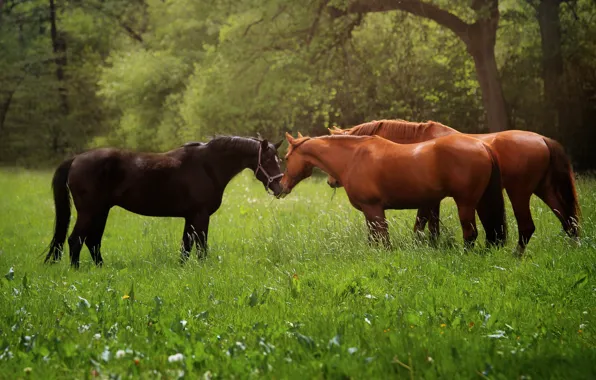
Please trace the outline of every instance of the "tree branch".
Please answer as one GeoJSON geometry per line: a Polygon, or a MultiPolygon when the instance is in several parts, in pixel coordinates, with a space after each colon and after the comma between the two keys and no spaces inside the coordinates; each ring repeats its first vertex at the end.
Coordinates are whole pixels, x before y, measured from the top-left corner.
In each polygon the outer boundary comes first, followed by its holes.
{"type": "Polygon", "coordinates": [[[249,24],[246,28],[243,34],[243,36],[246,36],[252,27],[259,24],[260,23],[264,21],[264,18],[260,18],[260,19],[249,24]]]}
{"type": "Polygon", "coordinates": [[[117,15],[111,13],[104,9],[101,5],[97,5],[87,1],[80,1],[75,1],[75,3],[85,7],[94,9],[105,17],[115,20],[118,25],[125,30],[130,37],[139,42],[143,43],[144,41],[141,35],[135,31],[127,24],[117,15]]]}
{"type": "Polygon", "coordinates": [[[321,2],[318,9],[312,24],[311,25],[306,41],[307,45],[311,45],[310,44],[316,33],[317,29],[318,28],[321,16],[324,9],[327,5],[328,4],[328,0],[324,0],[326,1],[321,1],[321,2]]]}
{"type": "Polygon", "coordinates": [[[347,10],[342,11],[336,8],[332,8],[332,16],[336,17],[348,13],[360,13],[383,12],[395,10],[399,10],[407,12],[411,14],[429,19],[449,29],[467,44],[469,43],[468,28],[471,26],[455,15],[432,4],[418,0],[357,0],[352,2],[348,5],[347,10]]]}

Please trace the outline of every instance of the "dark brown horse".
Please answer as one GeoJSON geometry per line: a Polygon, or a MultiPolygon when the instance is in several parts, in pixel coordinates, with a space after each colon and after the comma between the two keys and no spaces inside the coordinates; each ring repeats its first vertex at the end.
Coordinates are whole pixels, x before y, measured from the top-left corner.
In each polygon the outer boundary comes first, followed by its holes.
{"type": "MultiPolygon", "coordinates": [[[[573,170],[562,146],[556,141],[532,132],[513,130],[496,133],[467,135],[481,140],[489,144],[497,154],[502,172],[502,181],[511,202],[518,225],[518,253],[522,254],[535,229],[530,210],[530,195],[535,194],[548,205],[560,221],[565,232],[572,238],[578,238],[580,210],[576,193],[573,170]]],[[[461,134],[456,130],[436,122],[417,123],[400,120],[380,120],[362,124],[346,130],[335,128],[330,130],[331,134],[366,135],[376,135],[403,144],[417,143],[448,135],[461,134]]],[[[423,231],[428,220],[431,236],[436,237],[439,233],[439,221],[440,203],[428,207],[419,209],[414,231],[423,231]]],[[[331,178],[327,181],[333,187],[342,186],[331,178]]]]}
{"type": "Polygon", "coordinates": [[[185,218],[181,259],[186,262],[194,241],[200,258],[206,253],[208,228],[210,216],[220,207],[224,190],[229,181],[244,169],[249,168],[264,185],[267,191],[271,190],[277,197],[282,191],[279,181],[282,176],[277,151],[282,141],[274,145],[264,140],[249,138],[224,136],[215,138],[207,143],[188,143],[183,146],[165,153],[138,153],[111,148],[94,149],[78,155],[63,162],[55,172],[52,183],[56,213],[55,232],[45,261],[60,261],[70,221],[70,193],[78,213],[74,228],[68,240],[70,252],[71,265],[78,268],[81,245],[86,244],[96,265],[103,264],[100,249],[102,237],[110,209],[114,206],[119,206],[131,212],[148,216],[185,218]]]}
{"type": "Polygon", "coordinates": [[[503,245],[506,239],[505,211],[498,160],[488,145],[479,140],[462,135],[445,136],[430,142],[404,145],[395,143],[377,136],[326,136],[315,138],[303,137],[296,139],[286,133],[290,147],[286,156],[287,168],[281,181],[284,195],[289,193],[301,180],[310,176],[315,166],[342,182],[352,206],[364,213],[371,236],[389,245],[389,241],[385,213],[385,209],[407,209],[425,207],[439,203],[444,197],[453,197],[457,205],[466,247],[472,246],[477,238],[475,214],[477,210],[485,230],[488,245],[503,245]]]}

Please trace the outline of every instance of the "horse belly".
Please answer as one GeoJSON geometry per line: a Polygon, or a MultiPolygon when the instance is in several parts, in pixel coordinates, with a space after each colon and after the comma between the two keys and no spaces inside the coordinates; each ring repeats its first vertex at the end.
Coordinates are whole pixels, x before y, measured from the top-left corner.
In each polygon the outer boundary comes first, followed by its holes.
{"type": "Polygon", "coordinates": [[[385,202],[386,209],[415,209],[432,206],[440,202],[445,196],[443,192],[427,189],[423,191],[401,191],[393,193],[385,202]]]}
{"type": "Polygon", "coordinates": [[[417,174],[411,173],[407,176],[402,175],[395,177],[387,176],[381,184],[384,195],[384,203],[388,209],[414,209],[435,204],[445,197],[445,193],[442,188],[441,184],[437,182],[437,178],[433,178],[420,170],[417,174]]]}
{"type": "Polygon", "coordinates": [[[176,186],[172,186],[168,189],[162,189],[158,185],[148,186],[139,185],[129,187],[115,194],[114,199],[114,204],[131,212],[146,216],[167,217],[183,217],[189,214],[189,211],[194,208],[194,204],[189,197],[185,188],[176,186]]]}

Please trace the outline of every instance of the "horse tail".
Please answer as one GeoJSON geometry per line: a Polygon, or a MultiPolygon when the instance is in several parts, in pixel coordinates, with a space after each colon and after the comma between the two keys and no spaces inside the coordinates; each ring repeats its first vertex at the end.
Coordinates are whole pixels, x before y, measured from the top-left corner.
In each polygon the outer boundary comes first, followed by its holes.
{"type": "Polygon", "coordinates": [[[507,228],[504,198],[502,188],[503,190],[501,171],[498,158],[491,147],[487,144],[483,144],[491,159],[491,173],[488,184],[480,201],[479,207],[486,216],[483,224],[485,228],[487,241],[490,244],[503,246],[507,238],[507,228]]]}
{"type": "Polygon", "coordinates": [[[69,172],[74,159],[72,158],[62,162],[55,172],[52,181],[52,187],[54,196],[55,214],[54,234],[50,245],[49,250],[44,261],[46,263],[51,259],[55,261],[61,260],[64,244],[69,226],[71,214],[70,192],[67,184],[69,172]]]}
{"type": "Polygon", "coordinates": [[[550,162],[547,173],[543,180],[543,185],[546,191],[551,190],[561,210],[558,210],[560,219],[562,220],[563,227],[568,235],[575,238],[579,237],[579,220],[581,215],[581,211],[579,206],[573,171],[569,160],[562,145],[556,141],[546,137],[543,138],[550,152],[550,162]]]}

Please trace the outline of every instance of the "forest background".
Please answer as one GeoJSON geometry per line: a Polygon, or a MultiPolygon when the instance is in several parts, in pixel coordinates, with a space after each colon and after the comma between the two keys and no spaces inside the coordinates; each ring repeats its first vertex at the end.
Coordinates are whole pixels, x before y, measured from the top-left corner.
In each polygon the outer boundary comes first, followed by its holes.
{"type": "Polygon", "coordinates": [[[596,0],[307,0],[0,0],[0,165],[35,167],[50,165],[69,155],[92,147],[111,145],[130,149],[164,151],[190,140],[204,140],[216,134],[260,135],[279,140],[285,130],[313,135],[325,134],[331,125],[347,127],[380,118],[399,118],[416,121],[436,120],[464,132],[481,133],[510,129],[532,130],[563,142],[578,171],[596,168],[596,79],[596,0]]]}

